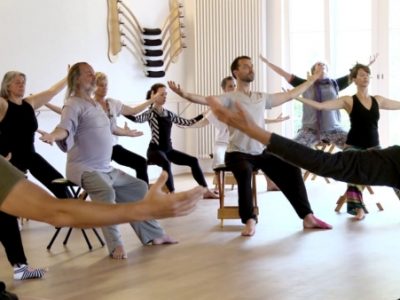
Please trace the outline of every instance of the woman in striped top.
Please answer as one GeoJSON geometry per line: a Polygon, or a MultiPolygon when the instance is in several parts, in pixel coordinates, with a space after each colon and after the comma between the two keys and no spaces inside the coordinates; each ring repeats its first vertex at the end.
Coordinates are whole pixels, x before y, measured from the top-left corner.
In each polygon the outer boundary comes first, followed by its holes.
{"type": "Polygon", "coordinates": [[[180,165],[185,165],[190,167],[194,178],[199,185],[207,188],[204,198],[218,198],[218,196],[206,187],[207,184],[197,158],[177,150],[173,149],[171,138],[171,130],[173,123],[182,126],[190,126],[196,123],[202,119],[203,115],[201,114],[192,119],[185,119],[168,110],[163,107],[166,101],[167,92],[164,84],[158,83],[153,85],[147,94],[147,100],[153,95],[157,93],[164,95],[154,102],[148,110],[141,114],[136,116],[127,116],[127,118],[135,122],[142,123],[148,121],[151,129],[151,139],[147,153],[148,163],[159,166],[168,173],[168,178],[166,185],[170,192],[174,192],[175,190],[171,166],[171,162],[180,165]]]}

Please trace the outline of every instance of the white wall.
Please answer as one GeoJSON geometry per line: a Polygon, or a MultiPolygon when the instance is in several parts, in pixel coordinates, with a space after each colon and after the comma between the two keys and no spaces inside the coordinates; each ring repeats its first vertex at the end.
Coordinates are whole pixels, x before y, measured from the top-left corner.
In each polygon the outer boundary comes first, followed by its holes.
{"type": "MultiPolygon", "coordinates": [[[[109,95],[130,104],[136,102],[144,100],[146,92],[153,83],[160,82],[166,83],[168,78],[189,86],[192,76],[186,62],[190,58],[190,37],[187,41],[188,47],[179,58],[178,62],[170,67],[167,77],[157,79],[145,77],[134,57],[128,51],[124,50],[120,53],[118,61],[114,64],[110,63],[107,57],[108,47],[107,24],[107,1],[91,0],[34,0],[0,0],[0,18],[2,25],[0,29],[1,50],[0,73],[1,78],[7,70],[18,70],[24,72],[27,76],[27,83],[26,94],[36,93],[47,88],[67,74],[67,65],[80,61],[88,61],[96,70],[105,72],[109,77],[109,95]]],[[[151,0],[124,0],[144,27],[160,28],[169,12],[169,1],[151,0]]],[[[65,168],[65,155],[57,148],[36,141],[37,151],[46,157],[50,163],[63,173],[65,168]]],[[[120,143],[145,157],[149,139],[148,124],[138,125],[131,123],[134,127],[144,131],[145,136],[134,139],[122,138],[120,143]]],[[[40,128],[50,130],[58,123],[58,117],[47,110],[42,110],[38,117],[40,128]]],[[[185,133],[183,129],[175,128],[173,132],[174,146],[178,149],[185,151],[184,136],[191,134],[185,133]]],[[[168,95],[169,108],[175,112],[178,108],[178,98],[171,93],[168,95]]],[[[64,91],[54,98],[53,102],[62,106],[64,91]]],[[[161,170],[156,167],[150,167],[150,177],[154,178],[161,170]]],[[[187,37],[191,36],[190,29],[194,26],[188,23],[191,18],[185,19],[187,37]]],[[[188,168],[176,167],[175,172],[188,171],[188,168]]],[[[190,1],[185,2],[185,11],[190,9],[190,1]]]]}

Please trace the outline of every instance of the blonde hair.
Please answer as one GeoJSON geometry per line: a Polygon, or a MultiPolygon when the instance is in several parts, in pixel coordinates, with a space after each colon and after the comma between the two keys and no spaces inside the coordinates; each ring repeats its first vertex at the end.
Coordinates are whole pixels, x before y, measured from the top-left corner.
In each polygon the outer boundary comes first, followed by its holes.
{"type": "Polygon", "coordinates": [[[101,72],[96,72],[95,75],[95,82],[97,86],[99,82],[102,81],[108,81],[107,75],[105,73],[101,72]]]}

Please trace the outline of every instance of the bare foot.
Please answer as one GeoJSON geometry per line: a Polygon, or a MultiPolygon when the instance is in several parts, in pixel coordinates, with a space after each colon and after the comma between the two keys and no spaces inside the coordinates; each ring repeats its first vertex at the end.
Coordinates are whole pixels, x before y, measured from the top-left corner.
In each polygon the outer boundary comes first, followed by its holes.
{"type": "Polygon", "coordinates": [[[329,224],[319,219],[312,214],[308,214],[303,220],[303,227],[307,229],[332,229],[332,226],[329,224]]]}
{"type": "Polygon", "coordinates": [[[360,208],[357,208],[356,211],[357,212],[354,218],[356,221],[360,221],[364,219],[365,218],[365,214],[364,209],[360,208]]]}
{"type": "Polygon", "coordinates": [[[219,199],[219,195],[215,193],[208,189],[207,190],[203,195],[203,199],[219,199]]]}
{"type": "Polygon", "coordinates": [[[152,242],[153,245],[172,244],[177,244],[178,242],[178,241],[171,237],[167,235],[164,235],[164,236],[157,238],[153,239],[152,242]]]}
{"type": "Polygon", "coordinates": [[[127,254],[124,249],[123,245],[120,245],[115,248],[114,249],[110,255],[111,258],[114,259],[127,259],[127,254]]]}
{"type": "Polygon", "coordinates": [[[256,230],[256,220],[252,218],[251,217],[246,223],[244,228],[241,233],[242,236],[253,236],[255,234],[256,230]]]}

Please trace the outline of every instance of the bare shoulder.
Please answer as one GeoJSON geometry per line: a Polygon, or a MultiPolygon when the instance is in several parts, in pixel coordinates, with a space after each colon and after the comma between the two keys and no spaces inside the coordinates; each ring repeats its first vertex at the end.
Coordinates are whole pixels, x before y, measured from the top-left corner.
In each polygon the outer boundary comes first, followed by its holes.
{"type": "Polygon", "coordinates": [[[0,97],[0,121],[2,121],[7,111],[8,107],[8,103],[4,98],[0,97]]]}

